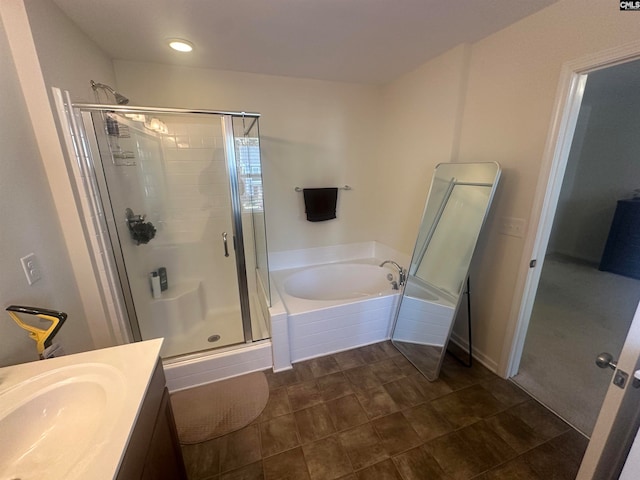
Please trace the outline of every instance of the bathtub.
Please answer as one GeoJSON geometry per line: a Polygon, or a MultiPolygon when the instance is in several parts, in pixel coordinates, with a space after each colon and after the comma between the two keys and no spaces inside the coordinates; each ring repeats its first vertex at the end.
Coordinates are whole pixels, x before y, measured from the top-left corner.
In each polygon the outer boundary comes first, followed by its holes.
{"type": "Polygon", "coordinates": [[[397,282],[398,272],[389,266],[379,267],[380,260],[371,258],[354,262],[329,264],[271,272],[271,274],[287,314],[288,336],[291,363],[386,340],[390,337],[395,310],[399,299],[399,290],[394,290],[386,275],[391,273],[397,282]]]}

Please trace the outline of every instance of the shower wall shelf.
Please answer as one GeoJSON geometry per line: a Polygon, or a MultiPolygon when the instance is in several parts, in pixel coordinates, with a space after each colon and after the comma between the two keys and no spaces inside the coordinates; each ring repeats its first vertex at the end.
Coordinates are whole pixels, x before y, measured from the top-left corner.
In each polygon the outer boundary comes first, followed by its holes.
{"type": "MultiPolygon", "coordinates": [[[[348,185],[345,185],[341,187],[338,187],[339,190],[352,190],[352,187],[348,185]]],[[[293,189],[297,192],[302,192],[304,188],[298,187],[297,186],[293,189]]]]}

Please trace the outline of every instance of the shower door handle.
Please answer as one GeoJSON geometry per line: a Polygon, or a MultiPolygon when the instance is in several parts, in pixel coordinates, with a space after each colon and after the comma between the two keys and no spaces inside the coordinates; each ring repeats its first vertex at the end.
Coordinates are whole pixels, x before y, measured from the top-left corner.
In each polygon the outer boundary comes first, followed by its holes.
{"type": "Polygon", "coordinates": [[[223,232],[222,234],[224,249],[224,255],[225,257],[229,257],[228,249],[227,236],[227,232],[223,232]]]}

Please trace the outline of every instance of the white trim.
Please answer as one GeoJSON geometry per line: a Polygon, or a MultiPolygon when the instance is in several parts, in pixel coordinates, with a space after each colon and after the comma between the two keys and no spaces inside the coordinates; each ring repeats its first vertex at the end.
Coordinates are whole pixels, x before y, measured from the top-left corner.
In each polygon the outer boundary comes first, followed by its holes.
{"type": "Polygon", "coordinates": [[[215,351],[205,355],[198,354],[174,361],[164,361],[163,366],[169,391],[173,392],[257,371],[272,369],[271,340],[266,340],[252,344],[231,347],[222,351],[215,351]]]}
{"type": "MultiPolygon", "coordinates": [[[[482,351],[474,347],[472,356],[474,360],[486,367],[490,371],[495,373],[497,369],[497,363],[491,358],[482,351]]],[[[469,349],[468,340],[462,337],[456,333],[452,331],[450,339],[450,343],[451,341],[468,354],[469,349]]]]}
{"type": "Polygon", "coordinates": [[[537,225],[537,229],[529,229],[526,238],[517,278],[515,291],[509,317],[510,321],[507,328],[502,355],[498,364],[497,373],[505,377],[511,377],[517,373],[542,266],[569,151],[584,87],[585,74],[640,58],[640,40],[628,44],[579,58],[565,63],[562,67],[554,111],[543,156],[543,160],[531,213],[531,225],[537,225]],[[538,259],[536,268],[529,268],[530,259],[538,259]]]}

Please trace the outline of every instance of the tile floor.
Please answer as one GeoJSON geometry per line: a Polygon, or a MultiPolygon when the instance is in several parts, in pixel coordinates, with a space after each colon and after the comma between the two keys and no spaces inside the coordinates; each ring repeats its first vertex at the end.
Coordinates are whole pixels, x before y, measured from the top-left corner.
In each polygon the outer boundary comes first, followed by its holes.
{"type": "Polygon", "coordinates": [[[259,418],[243,429],[204,443],[182,447],[190,480],[220,480],[331,479],[354,480],[473,479],[480,480],[503,479],[574,479],[587,443],[586,439],[511,383],[496,376],[477,363],[469,370],[447,355],[439,381],[429,383],[388,341],[296,364],[291,371],[267,374],[270,390],[269,402],[259,418]]]}

